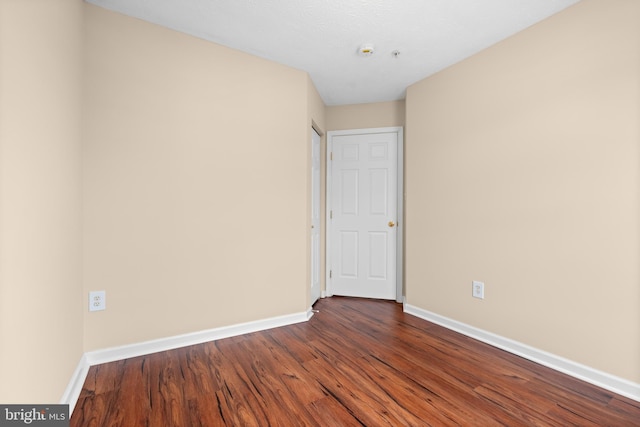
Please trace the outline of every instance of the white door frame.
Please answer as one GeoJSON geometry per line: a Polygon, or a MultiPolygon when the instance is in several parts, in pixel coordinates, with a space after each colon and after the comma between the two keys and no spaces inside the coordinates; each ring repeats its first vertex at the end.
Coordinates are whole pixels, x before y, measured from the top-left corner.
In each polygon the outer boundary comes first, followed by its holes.
{"type": "Polygon", "coordinates": [[[372,128],[331,131],[327,132],[327,139],[326,144],[327,148],[326,177],[326,244],[325,249],[326,271],[326,296],[332,296],[333,292],[332,288],[331,257],[332,244],[331,240],[332,230],[331,214],[332,208],[331,202],[332,198],[331,154],[333,150],[333,136],[339,136],[384,133],[397,133],[397,212],[396,265],[396,302],[403,302],[403,245],[404,223],[404,191],[403,178],[404,174],[403,169],[404,162],[403,147],[404,143],[403,136],[403,127],[385,127],[381,128],[372,128]]]}

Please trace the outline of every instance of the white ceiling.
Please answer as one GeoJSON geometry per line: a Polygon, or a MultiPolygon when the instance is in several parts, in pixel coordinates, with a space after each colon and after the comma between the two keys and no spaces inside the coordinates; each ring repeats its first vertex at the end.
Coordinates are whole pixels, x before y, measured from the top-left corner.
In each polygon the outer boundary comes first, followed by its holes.
{"type": "Polygon", "coordinates": [[[402,100],[408,86],[451,65],[560,11],[580,0],[189,0],[86,0],[94,4],[283,64],[308,72],[326,105],[337,105],[402,100]],[[363,43],[372,43],[376,51],[371,57],[361,57],[356,53],[363,43]],[[395,50],[401,53],[396,57],[391,53],[395,50]]]}

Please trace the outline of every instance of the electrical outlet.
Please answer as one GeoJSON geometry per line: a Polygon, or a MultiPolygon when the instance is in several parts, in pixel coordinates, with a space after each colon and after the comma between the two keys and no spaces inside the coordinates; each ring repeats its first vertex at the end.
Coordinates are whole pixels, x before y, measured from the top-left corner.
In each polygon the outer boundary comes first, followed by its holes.
{"type": "Polygon", "coordinates": [[[106,291],[91,291],[89,294],[89,311],[100,311],[106,309],[106,291]]]}
{"type": "Polygon", "coordinates": [[[483,299],[484,299],[484,283],[482,282],[476,281],[472,281],[472,296],[476,298],[483,299]]]}

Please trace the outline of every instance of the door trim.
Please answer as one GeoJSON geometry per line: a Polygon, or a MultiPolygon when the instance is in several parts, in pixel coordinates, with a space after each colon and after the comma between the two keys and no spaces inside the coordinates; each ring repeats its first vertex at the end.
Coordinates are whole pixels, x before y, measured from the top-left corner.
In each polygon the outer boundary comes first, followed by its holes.
{"type": "Polygon", "coordinates": [[[326,223],[325,266],[326,270],[325,275],[325,282],[326,296],[333,296],[331,272],[332,268],[331,263],[331,251],[332,249],[331,234],[332,229],[331,216],[332,204],[331,206],[332,195],[331,190],[332,186],[331,165],[331,153],[333,150],[333,137],[337,136],[371,134],[384,133],[397,133],[397,216],[396,253],[396,301],[400,303],[404,302],[403,275],[404,265],[403,261],[404,221],[404,184],[403,180],[404,174],[403,168],[404,164],[404,150],[403,127],[382,127],[380,128],[369,128],[332,131],[327,132],[326,175],[326,223]]]}

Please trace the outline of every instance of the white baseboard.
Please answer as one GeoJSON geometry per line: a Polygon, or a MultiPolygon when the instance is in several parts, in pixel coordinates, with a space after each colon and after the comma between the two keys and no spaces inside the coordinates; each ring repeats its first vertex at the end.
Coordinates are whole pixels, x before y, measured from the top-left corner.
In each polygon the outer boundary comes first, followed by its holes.
{"type": "Polygon", "coordinates": [[[312,309],[305,312],[281,316],[207,330],[121,346],[88,352],[83,355],[61,399],[60,404],[70,404],[70,415],[71,415],[80,394],[90,367],[96,365],[183,347],[274,328],[308,321],[313,314],[312,309]]]}
{"type": "Polygon", "coordinates": [[[75,370],[63,395],[59,403],[69,405],[69,418],[72,414],[76,403],[80,395],[90,366],[85,355],[83,354],[79,363],[75,370]]]}
{"type": "Polygon", "coordinates": [[[640,401],[640,384],[612,375],[527,345],[460,322],[405,303],[404,312],[426,320],[447,328],[524,358],[618,394],[627,397],[636,401],[640,401]]]}
{"type": "Polygon", "coordinates": [[[88,352],[86,355],[90,366],[149,354],[221,339],[307,321],[307,312],[281,316],[255,321],[222,327],[138,343],[88,352]]]}

